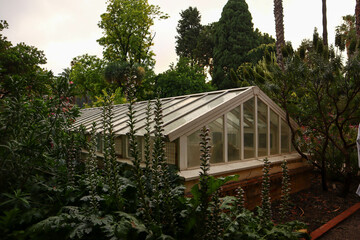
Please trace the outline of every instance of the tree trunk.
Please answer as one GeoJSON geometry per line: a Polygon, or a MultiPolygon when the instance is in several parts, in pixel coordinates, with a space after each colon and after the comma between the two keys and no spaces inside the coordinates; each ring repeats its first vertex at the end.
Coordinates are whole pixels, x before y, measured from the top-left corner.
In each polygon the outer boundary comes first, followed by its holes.
{"type": "Polygon", "coordinates": [[[346,154],[344,155],[345,161],[345,168],[344,179],[342,193],[342,197],[346,197],[350,190],[350,186],[352,181],[352,176],[351,167],[350,154],[346,154]]]}
{"type": "Polygon", "coordinates": [[[355,14],[356,24],[356,33],[358,40],[360,37],[360,0],[356,0],[355,14]]]}
{"type": "MultiPolygon", "coordinates": [[[[323,25],[323,44],[326,46],[328,46],[328,40],[327,23],[327,13],[326,0],[322,0],[322,9],[323,23],[322,21],[323,25]]],[[[360,0],[357,0],[357,2],[360,1],[360,0]]]]}
{"type": "Polygon", "coordinates": [[[325,163],[326,161],[323,155],[322,158],[322,162],[321,175],[322,187],[323,191],[328,191],[327,180],[327,176],[326,165],[325,163]]]}
{"type": "Polygon", "coordinates": [[[276,37],[276,46],[277,58],[277,62],[283,71],[284,71],[284,67],[282,51],[282,47],[285,46],[284,30],[283,13],[283,7],[282,0],[274,0],[274,15],[275,19],[276,37]]]}

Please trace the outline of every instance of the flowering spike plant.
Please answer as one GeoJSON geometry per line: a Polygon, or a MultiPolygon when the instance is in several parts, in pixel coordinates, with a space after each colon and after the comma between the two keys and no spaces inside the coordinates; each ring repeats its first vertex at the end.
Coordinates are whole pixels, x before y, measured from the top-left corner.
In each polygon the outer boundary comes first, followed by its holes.
{"type": "Polygon", "coordinates": [[[114,143],[115,135],[113,129],[112,121],[113,117],[113,101],[114,95],[104,95],[104,104],[102,113],[103,123],[103,132],[102,132],[104,148],[104,160],[105,180],[109,185],[110,192],[114,198],[116,204],[118,208],[121,208],[120,185],[118,165],[116,158],[115,147],[115,141],[114,143]]]}
{"type": "Polygon", "coordinates": [[[94,122],[90,133],[89,152],[88,156],[85,162],[85,172],[87,179],[88,184],[89,182],[90,203],[93,212],[95,213],[98,209],[99,205],[98,201],[98,197],[96,189],[97,186],[99,181],[99,177],[97,174],[97,166],[96,145],[96,123],[94,122]]]}
{"type": "Polygon", "coordinates": [[[281,165],[282,171],[282,183],[281,194],[280,213],[283,221],[288,214],[290,209],[290,192],[291,190],[290,185],[291,185],[290,181],[289,170],[287,166],[287,162],[285,158],[284,159],[281,165]]]}
{"type": "Polygon", "coordinates": [[[135,95],[135,90],[132,86],[131,82],[131,78],[128,78],[128,84],[130,86],[127,90],[127,99],[129,103],[128,108],[128,115],[127,113],[129,119],[127,123],[129,128],[129,131],[127,135],[129,140],[129,144],[130,156],[132,163],[134,167],[136,185],[140,201],[140,205],[138,209],[139,214],[144,217],[145,222],[149,224],[153,221],[150,212],[150,205],[148,197],[146,195],[144,173],[140,165],[141,163],[140,153],[136,137],[136,131],[135,127],[136,121],[135,116],[136,112],[134,109],[134,104],[136,100],[135,95]]]}
{"type": "Polygon", "coordinates": [[[237,211],[240,212],[242,212],[245,208],[245,200],[244,193],[245,193],[242,187],[240,185],[236,190],[236,203],[235,201],[237,211]]]}
{"type": "Polygon", "coordinates": [[[261,195],[262,199],[261,204],[262,205],[263,215],[265,220],[271,220],[272,216],[271,206],[270,187],[270,173],[269,175],[270,169],[270,162],[267,157],[266,159],[265,157],[264,162],[263,170],[262,187],[261,195]]]}
{"type": "Polygon", "coordinates": [[[152,110],[150,101],[148,101],[146,111],[146,124],[145,128],[146,132],[144,135],[144,148],[145,166],[145,174],[146,179],[150,179],[150,174],[151,168],[150,170],[151,164],[151,146],[150,137],[151,129],[150,125],[151,117],[151,110],[152,110]]]}

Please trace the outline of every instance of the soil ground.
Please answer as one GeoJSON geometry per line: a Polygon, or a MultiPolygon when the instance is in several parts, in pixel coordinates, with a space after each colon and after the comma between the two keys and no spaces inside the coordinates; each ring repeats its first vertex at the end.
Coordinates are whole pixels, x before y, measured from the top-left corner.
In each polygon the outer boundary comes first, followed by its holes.
{"type": "Polygon", "coordinates": [[[356,240],[360,239],[360,210],[356,212],[347,219],[346,219],[338,225],[336,226],[328,232],[319,238],[319,240],[356,240]]]}
{"type": "MultiPolygon", "coordinates": [[[[350,193],[344,198],[340,196],[342,186],[341,182],[329,181],[329,191],[326,192],[322,190],[320,176],[319,174],[314,173],[311,181],[312,183],[310,188],[291,195],[291,208],[290,213],[285,220],[288,221],[297,220],[306,223],[308,226],[308,231],[311,232],[318,228],[347,209],[360,201],[360,197],[355,192],[360,182],[360,178],[353,181],[354,185],[350,189],[350,193]]],[[[348,218],[336,228],[336,226],[332,231],[338,231],[342,239],[360,239],[360,232],[356,238],[343,238],[347,235],[339,231],[341,230],[345,230],[351,232],[360,231],[360,216],[360,209],[355,217],[352,216],[348,219],[352,222],[347,223],[348,218]]],[[[274,201],[272,205],[273,213],[273,218],[275,222],[280,222],[280,201],[274,201]]],[[[334,238],[323,238],[326,239],[336,239],[334,238]]]]}

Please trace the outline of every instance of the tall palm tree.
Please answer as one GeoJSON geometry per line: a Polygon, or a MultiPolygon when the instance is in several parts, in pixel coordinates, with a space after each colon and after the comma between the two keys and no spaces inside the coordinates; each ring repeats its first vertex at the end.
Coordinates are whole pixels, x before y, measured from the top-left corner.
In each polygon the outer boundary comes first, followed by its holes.
{"type": "Polygon", "coordinates": [[[355,14],[356,22],[356,35],[359,40],[360,36],[360,0],[356,0],[355,14]]]}
{"type": "Polygon", "coordinates": [[[275,19],[276,37],[276,45],[277,57],[277,61],[282,70],[284,71],[284,66],[282,52],[282,47],[285,46],[284,30],[283,13],[283,7],[282,0],[274,0],[274,15],[275,19]]]}
{"type": "MultiPolygon", "coordinates": [[[[326,0],[322,0],[322,9],[323,23],[322,21],[323,25],[323,44],[326,46],[328,46],[328,40],[327,23],[327,13],[326,0]]],[[[360,0],[357,0],[358,3],[360,0]]]]}

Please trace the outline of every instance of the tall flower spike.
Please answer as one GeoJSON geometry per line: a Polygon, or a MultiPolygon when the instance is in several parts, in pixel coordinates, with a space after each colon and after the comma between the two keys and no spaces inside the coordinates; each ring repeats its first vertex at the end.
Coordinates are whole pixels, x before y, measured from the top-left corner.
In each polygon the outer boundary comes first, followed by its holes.
{"type": "MultiPolygon", "coordinates": [[[[200,149],[201,153],[200,160],[200,177],[199,181],[200,205],[200,213],[199,217],[200,221],[204,226],[208,226],[210,219],[209,219],[211,215],[209,211],[209,205],[210,197],[208,193],[208,185],[210,165],[210,148],[211,150],[210,142],[211,138],[210,137],[210,129],[204,126],[201,130],[200,137],[200,149]]],[[[205,239],[208,233],[209,227],[201,229],[197,234],[196,239],[205,239]]]]}
{"type": "Polygon", "coordinates": [[[270,191],[270,174],[269,176],[270,168],[270,163],[267,157],[264,160],[263,172],[262,187],[262,208],[264,216],[264,220],[271,220],[272,218],[271,204],[270,191]]]}
{"type": "Polygon", "coordinates": [[[115,146],[114,140],[115,136],[113,129],[112,121],[113,117],[113,100],[114,96],[105,95],[104,99],[104,103],[102,115],[103,119],[103,131],[104,153],[104,163],[106,180],[109,184],[110,191],[113,195],[119,208],[121,208],[120,187],[120,183],[118,171],[118,164],[116,159],[115,146]]]}
{"type": "Polygon", "coordinates": [[[98,184],[97,166],[96,147],[96,124],[94,121],[92,128],[90,136],[89,149],[89,154],[86,161],[85,160],[86,173],[89,184],[89,188],[90,196],[91,196],[90,203],[92,207],[92,211],[95,213],[98,209],[98,205],[96,188],[98,184]]]}
{"type": "Polygon", "coordinates": [[[291,186],[289,172],[287,165],[287,162],[284,156],[284,159],[281,165],[282,171],[282,188],[281,195],[280,212],[282,220],[283,221],[284,221],[290,210],[290,193],[291,189],[290,184],[291,186]]]}
{"type": "Polygon", "coordinates": [[[152,221],[152,218],[150,214],[150,209],[145,190],[145,185],[144,181],[143,172],[140,165],[141,162],[140,153],[137,142],[135,125],[136,123],[134,106],[135,100],[134,93],[135,89],[131,85],[132,78],[128,77],[127,92],[127,97],[129,102],[128,109],[128,115],[127,113],[129,119],[127,123],[129,128],[128,136],[129,142],[130,156],[134,167],[136,184],[140,201],[140,205],[137,211],[142,215],[144,215],[145,222],[149,225],[152,221]]]}
{"type": "Polygon", "coordinates": [[[236,208],[238,212],[242,212],[245,208],[244,209],[245,205],[244,191],[243,189],[240,185],[236,190],[236,208]]]}
{"type": "Polygon", "coordinates": [[[150,134],[151,130],[150,126],[151,116],[151,103],[149,100],[147,105],[146,112],[146,124],[145,128],[146,132],[144,136],[144,146],[145,168],[145,172],[144,174],[147,180],[151,179],[150,178],[150,174],[151,158],[150,134]]]}

